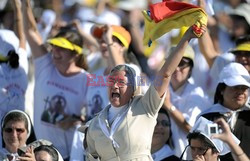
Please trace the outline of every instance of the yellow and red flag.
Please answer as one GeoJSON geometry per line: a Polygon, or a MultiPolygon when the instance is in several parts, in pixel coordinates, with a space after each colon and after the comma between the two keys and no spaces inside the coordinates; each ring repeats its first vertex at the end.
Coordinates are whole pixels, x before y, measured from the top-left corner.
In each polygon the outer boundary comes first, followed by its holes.
{"type": "Polygon", "coordinates": [[[201,26],[206,25],[207,25],[207,15],[203,9],[197,6],[190,4],[182,2],[170,1],[165,1],[167,0],[164,1],[159,3],[153,4],[150,5],[149,10],[145,10],[143,11],[145,26],[143,42],[145,46],[146,45],[150,46],[152,42],[166,33],[173,29],[182,28],[180,27],[187,26],[185,27],[193,26],[193,30],[194,32],[198,37],[201,36],[201,26]]]}

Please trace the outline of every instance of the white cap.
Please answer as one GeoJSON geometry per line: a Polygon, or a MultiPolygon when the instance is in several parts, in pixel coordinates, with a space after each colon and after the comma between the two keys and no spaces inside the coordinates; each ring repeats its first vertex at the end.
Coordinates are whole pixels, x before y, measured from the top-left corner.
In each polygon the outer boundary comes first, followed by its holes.
{"type": "MultiPolygon", "coordinates": [[[[195,132],[201,132],[199,133],[203,135],[213,144],[220,154],[220,155],[224,155],[230,152],[230,149],[228,145],[224,142],[219,139],[215,139],[213,138],[212,140],[211,136],[208,131],[207,125],[210,124],[215,124],[211,121],[210,121],[203,117],[200,117],[196,122],[192,129],[191,128],[190,133],[195,132]]],[[[231,133],[234,140],[236,144],[238,144],[241,142],[231,133]]]]}
{"type": "Polygon", "coordinates": [[[219,83],[224,83],[228,86],[232,86],[243,85],[250,87],[250,76],[248,72],[244,66],[238,63],[230,63],[224,67],[220,73],[219,78],[219,83]]]}

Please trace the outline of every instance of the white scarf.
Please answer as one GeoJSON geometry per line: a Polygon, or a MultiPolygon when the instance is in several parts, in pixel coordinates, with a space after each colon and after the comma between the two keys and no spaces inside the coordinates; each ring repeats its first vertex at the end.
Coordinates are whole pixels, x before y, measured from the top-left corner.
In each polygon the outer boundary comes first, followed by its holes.
{"type": "MultiPolygon", "coordinates": [[[[98,117],[99,125],[102,131],[105,135],[105,136],[111,140],[113,145],[115,148],[119,148],[119,144],[114,140],[113,136],[117,129],[120,125],[121,123],[124,119],[129,109],[129,107],[127,106],[125,107],[118,113],[113,122],[111,125],[111,128],[110,128],[106,117],[105,120],[102,120],[101,117],[104,113],[104,112],[99,115],[98,117]]],[[[110,106],[107,107],[110,108],[110,106]]],[[[107,115],[108,117],[108,114],[107,115]]]]}

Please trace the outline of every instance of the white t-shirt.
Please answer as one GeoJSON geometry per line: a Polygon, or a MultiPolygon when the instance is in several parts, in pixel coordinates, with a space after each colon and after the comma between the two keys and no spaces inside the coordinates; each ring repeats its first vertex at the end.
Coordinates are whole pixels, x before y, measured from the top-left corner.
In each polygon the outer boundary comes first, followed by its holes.
{"type": "Polygon", "coordinates": [[[108,92],[107,89],[108,89],[106,85],[105,86],[107,76],[104,76],[104,74],[105,68],[101,68],[92,74],[93,78],[96,77],[89,83],[95,83],[95,85],[89,85],[89,89],[87,95],[87,99],[88,103],[87,105],[88,109],[87,110],[88,115],[90,118],[94,116],[94,114],[98,113],[99,112],[105,107],[109,104],[108,92]],[[104,81],[104,84],[100,82],[104,81]]]}
{"type": "Polygon", "coordinates": [[[34,105],[34,125],[36,134],[39,139],[46,139],[52,142],[55,147],[57,148],[64,158],[68,157],[70,155],[73,137],[76,128],[72,128],[66,131],[57,127],[55,124],[60,120],[64,119],[64,115],[75,115],[80,116],[82,108],[85,108],[87,103],[86,96],[88,88],[87,84],[88,78],[88,73],[83,70],[80,73],[73,76],[67,77],[62,76],[53,64],[52,61],[51,54],[47,54],[34,60],[35,70],[35,78],[34,105]]]}

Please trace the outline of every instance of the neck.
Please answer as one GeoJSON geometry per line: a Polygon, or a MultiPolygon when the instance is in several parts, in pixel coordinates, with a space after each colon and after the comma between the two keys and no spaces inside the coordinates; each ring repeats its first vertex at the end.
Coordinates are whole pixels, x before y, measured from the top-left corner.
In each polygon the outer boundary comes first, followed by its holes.
{"type": "Polygon", "coordinates": [[[152,154],[156,152],[161,149],[164,145],[165,144],[161,145],[163,144],[157,144],[153,145],[152,143],[151,150],[151,154],[152,154]]]}
{"type": "Polygon", "coordinates": [[[186,81],[181,82],[171,81],[171,84],[173,91],[177,91],[179,89],[184,85],[186,81]]]}

